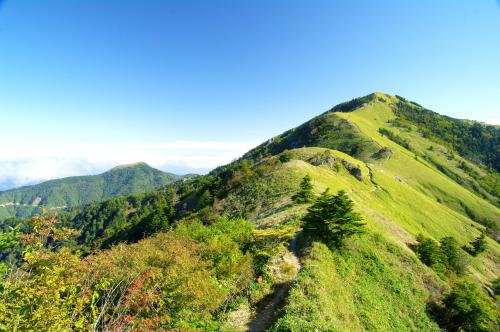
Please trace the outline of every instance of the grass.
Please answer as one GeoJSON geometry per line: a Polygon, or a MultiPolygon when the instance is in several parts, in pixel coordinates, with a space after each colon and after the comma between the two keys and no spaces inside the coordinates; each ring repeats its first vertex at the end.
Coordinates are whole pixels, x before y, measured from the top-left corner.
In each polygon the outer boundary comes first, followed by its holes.
{"type": "MultiPolygon", "coordinates": [[[[242,207],[258,227],[275,227],[281,223],[295,220],[305,213],[306,205],[294,205],[289,198],[298,188],[300,181],[306,174],[310,176],[317,195],[328,187],[334,192],[341,189],[346,190],[367,222],[367,228],[371,231],[381,233],[387,238],[398,243],[402,250],[410,251],[407,246],[415,241],[416,237],[419,233],[437,240],[446,236],[454,236],[461,245],[466,245],[480,234],[482,227],[464,214],[461,206],[446,201],[459,200],[481,215],[494,219],[500,214],[498,208],[463,188],[440,172],[425,164],[415,160],[409,152],[389,141],[382,142],[395,151],[388,161],[378,164],[368,164],[337,151],[321,148],[302,148],[289,151],[292,159],[285,163],[276,163],[271,156],[262,162],[274,165],[268,169],[266,174],[261,176],[256,175],[229,198],[230,205],[242,207]],[[361,169],[362,178],[359,180],[343,167],[343,160],[355,165],[361,169]],[[440,187],[441,203],[428,187],[431,183],[440,187]],[[326,153],[335,160],[333,166],[320,162],[326,153]],[[338,168],[334,164],[338,162],[342,166],[338,168]]],[[[470,273],[483,283],[490,283],[500,272],[497,262],[500,255],[500,247],[495,241],[488,240],[489,248],[487,253],[471,260],[470,273]]],[[[379,136],[381,142],[386,138],[379,136]]]]}
{"type": "Polygon", "coordinates": [[[273,331],[418,331],[439,331],[438,327],[426,313],[427,300],[432,293],[445,287],[436,277],[418,262],[416,258],[404,251],[399,247],[384,240],[382,236],[375,234],[367,234],[349,243],[350,253],[332,252],[323,244],[318,242],[313,243],[307,254],[297,281],[290,293],[283,317],[275,324],[273,331]]]}
{"type": "MultiPolygon", "coordinates": [[[[429,196],[439,199],[446,205],[460,212],[464,211],[464,205],[470,209],[480,218],[487,218],[500,224],[500,210],[477,195],[473,193],[440,172],[432,163],[428,162],[422,157],[415,159],[415,153],[405,149],[379,133],[379,128],[388,127],[388,122],[394,120],[394,115],[390,106],[395,102],[394,97],[384,95],[388,102],[384,103],[379,102],[367,104],[363,107],[351,113],[340,113],[336,115],[352,122],[361,133],[371,138],[380,145],[389,147],[395,152],[389,160],[378,163],[374,162],[374,167],[394,176],[398,176],[406,181],[414,188],[429,196]]],[[[441,164],[445,166],[464,179],[469,179],[468,175],[458,167],[458,163],[465,160],[456,155],[453,160],[448,160],[447,154],[442,152],[448,149],[421,136],[415,131],[409,132],[403,129],[391,128],[397,134],[409,140],[412,148],[419,155],[430,154],[441,164]],[[434,151],[427,151],[432,144],[434,151]]],[[[486,176],[479,168],[475,167],[476,171],[486,176]]],[[[363,159],[369,163],[374,161],[363,159]]],[[[491,194],[486,196],[491,199],[491,194]]]]}
{"type": "MultiPolygon", "coordinates": [[[[346,190],[365,220],[367,233],[351,242],[348,253],[332,252],[321,243],[314,243],[303,259],[303,267],[291,292],[283,316],[274,327],[272,331],[439,331],[439,326],[427,315],[427,306],[430,301],[440,298],[448,286],[428,267],[421,263],[409,247],[419,234],[439,240],[446,236],[453,236],[461,246],[467,245],[485,228],[476,221],[488,219],[499,225],[500,209],[495,206],[497,198],[480,188],[470,188],[471,175],[459,166],[462,161],[483,178],[489,173],[456,155],[451,156],[446,147],[426,139],[414,130],[401,127],[394,127],[389,123],[395,119],[391,106],[398,101],[393,97],[377,92],[375,101],[366,103],[356,111],[327,115],[337,122],[340,117],[350,123],[342,125],[340,136],[344,140],[347,128],[353,128],[357,142],[370,141],[368,148],[361,149],[355,158],[345,153],[323,147],[307,147],[288,150],[285,162],[279,162],[279,155],[265,157],[257,165],[266,172],[257,174],[229,197],[230,205],[243,207],[258,228],[276,228],[286,224],[298,225],[300,217],[305,213],[307,205],[294,205],[289,198],[298,190],[301,179],[307,174],[311,177],[316,195],[328,188],[335,192],[341,189],[346,190]],[[379,128],[388,128],[410,144],[411,151],[380,134],[379,128]],[[387,147],[391,152],[378,159],[371,153],[387,147]],[[361,178],[357,177],[348,169],[353,166],[361,171],[361,178]],[[466,182],[457,184],[457,178],[466,182]],[[433,158],[424,158],[425,153],[433,158]]],[[[468,275],[487,286],[500,274],[500,245],[489,238],[487,252],[475,257],[469,257],[468,275]]],[[[280,153],[281,142],[273,141],[267,150],[277,149],[274,153],[280,153]]],[[[306,124],[282,136],[287,140],[301,128],[310,127],[306,124]]],[[[336,134],[331,134],[326,138],[334,139],[336,134]]]]}

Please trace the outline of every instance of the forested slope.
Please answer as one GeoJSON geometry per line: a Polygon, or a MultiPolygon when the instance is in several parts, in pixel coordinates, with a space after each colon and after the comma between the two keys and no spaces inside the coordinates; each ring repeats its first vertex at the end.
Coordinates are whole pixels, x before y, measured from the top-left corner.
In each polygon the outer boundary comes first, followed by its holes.
{"type": "MultiPolygon", "coordinates": [[[[17,274],[5,274],[2,313],[6,313],[2,324],[11,327],[17,323],[6,318],[19,313],[18,327],[70,327],[74,329],[189,329],[211,331],[238,331],[250,329],[265,307],[286,284],[290,291],[281,309],[261,324],[274,331],[437,331],[441,330],[494,331],[498,310],[493,299],[498,295],[500,246],[497,241],[500,212],[498,207],[497,172],[489,157],[495,148],[479,142],[490,134],[499,139],[496,129],[481,125],[485,132],[462,136],[466,150],[459,150],[451,133],[457,130],[474,131],[461,122],[449,129],[446,121],[415,104],[390,95],[376,93],[340,105],[304,124],[272,139],[246,154],[242,159],[216,169],[207,175],[185,180],[150,193],[117,198],[61,212],[59,218],[70,234],[75,229],[79,234],[39,244],[40,254],[30,251],[37,236],[23,237],[25,266],[21,267],[22,283],[14,283],[17,274]],[[404,113],[414,109],[442,123],[443,128],[426,134],[427,119],[421,123],[404,113]],[[287,243],[303,229],[298,252],[302,267],[295,281],[296,267],[287,243]],[[338,234],[342,231],[353,231],[340,245],[327,241],[326,233],[338,234]],[[44,292],[65,294],[42,308],[44,292]],[[45,313],[48,307],[54,313],[48,323],[27,312],[45,313]],[[18,310],[25,298],[36,298],[28,311],[18,310]],[[476,307],[473,315],[458,305],[465,300],[476,307]],[[361,221],[346,228],[341,224],[359,217],[361,221]],[[33,293],[24,291],[15,285],[33,285],[33,293]],[[60,250],[52,250],[52,243],[65,243],[60,250]],[[64,291],[53,285],[60,281],[64,291]],[[313,219],[320,223],[315,226],[308,223],[313,219]],[[46,266],[38,272],[36,266],[46,266]]],[[[32,234],[39,219],[24,222],[24,232],[32,234]]],[[[10,259],[14,244],[3,249],[4,259],[10,259]]],[[[61,227],[41,219],[57,235],[61,227]]],[[[20,220],[10,220],[13,227],[20,220]]]]}
{"type": "Polygon", "coordinates": [[[153,168],[143,162],[135,164],[119,166],[99,175],[71,177],[43,182],[37,185],[23,187],[0,192],[0,220],[7,217],[28,217],[44,208],[59,208],[79,206],[89,203],[101,201],[116,196],[144,193],[181,179],[181,177],[170,173],[166,173],[153,168]]]}

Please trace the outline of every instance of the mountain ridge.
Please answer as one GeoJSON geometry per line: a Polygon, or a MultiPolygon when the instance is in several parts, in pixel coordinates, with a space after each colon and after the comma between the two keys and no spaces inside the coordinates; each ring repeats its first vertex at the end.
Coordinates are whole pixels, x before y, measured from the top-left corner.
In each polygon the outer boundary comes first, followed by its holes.
{"type": "MultiPolygon", "coordinates": [[[[453,153],[450,146],[445,146],[421,135],[418,128],[395,122],[397,119],[393,107],[403,98],[377,93],[360,98],[365,102],[348,102],[339,105],[356,105],[350,112],[326,112],[299,126],[273,138],[252,149],[237,161],[217,168],[205,176],[186,180],[183,185],[171,187],[177,194],[175,220],[191,213],[195,213],[209,207],[218,213],[241,216],[260,224],[277,210],[288,208],[282,203],[288,201],[281,196],[287,192],[291,195],[296,182],[294,173],[315,172],[324,173],[320,166],[328,166],[328,172],[334,172],[346,184],[354,180],[353,187],[359,183],[376,193],[390,193],[377,179],[381,177],[388,188],[393,188],[394,192],[411,200],[412,192],[428,202],[428,208],[443,210],[443,218],[452,217],[461,221],[470,220],[481,227],[486,227],[492,237],[498,237],[499,214],[496,188],[498,173],[479,166],[453,153]],[[490,176],[493,181],[492,188],[486,181],[490,176]],[[393,186],[409,187],[403,191],[393,186]],[[268,178],[270,174],[275,174],[264,182],[259,178],[268,178]]],[[[93,220],[79,221],[78,225],[92,224],[93,220]]],[[[379,200],[397,200],[389,195],[379,200]]],[[[419,227],[423,232],[425,223],[423,218],[419,227]]],[[[463,238],[457,230],[453,235],[463,238]]],[[[399,200],[400,204],[408,206],[407,202],[399,200]]],[[[92,210],[100,210],[99,206],[92,206],[92,210]]],[[[420,220],[421,214],[412,217],[420,220]]],[[[127,206],[126,210],[136,208],[127,206]]]]}
{"type": "MultiPolygon", "coordinates": [[[[243,159],[254,159],[280,153],[284,150],[307,146],[315,146],[338,150],[367,162],[375,161],[373,157],[385,146],[373,138],[374,134],[361,133],[359,124],[349,120],[350,114],[371,105],[386,105],[388,110],[381,114],[383,121],[379,118],[377,131],[381,130],[399,145],[403,145],[408,150],[413,149],[405,141],[411,132],[423,136],[429,140],[428,148],[431,149],[432,143],[439,145],[451,156],[455,151],[459,153],[460,167],[464,174],[457,175],[442,162],[437,162],[430,151],[423,149],[411,152],[425,159],[444,174],[466,186],[500,207],[499,192],[500,180],[498,173],[500,166],[500,127],[481,123],[477,121],[456,119],[438,114],[400,96],[393,96],[380,92],[376,92],[340,104],[302,124],[270,139],[244,154],[243,159]],[[425,119],[418,122],[410,112],[417,113],[425,119]],[[460,131],[465,135],[472,136],[469,143],[459,135],[460,131]],[[479,156],[472,156],[474,149],[478,150],[479,156]],[[464,176],[467,181],[461,181],[464,176]]],[[[416,139],[415,134],[411,139],[416,139]]]]}
{"type": "MultiPolygon", "coordinates": [[[[135,287],[124,288],[120,296],[127,296],[135,289],[139,295],[149,294],[147,303],[173,319],[157,320],[156,311],[142,311],[120,322],[121,326],[137,327],[142,322],[158,328],[187,328],[210,330],[247,331],[256,326],[275,331],[441,331],[450,327],[443,315],[450,312],[446,298],[461,285],[473,283],[477,296],[492,309],[495,304],[489,297],[497,296],[500,250],[498,235],[500,220],[497,185],[498,172],[479,161],[489,159],[487,134],[498,135],[497,131],[468,131],[473,127],[429,113],[415,103],[396,96],[374,94],[341,104],[332,112],[326,112],[257,146],[239,159],[215,169],[208,174],[175,182],[145,194],[116,197],[61,212],[59,217],[63,225],[79,232],[68,246],[87,257],[73,257],[75,264],[90,272],[75,283],[75,290],[91,276],[103,275],[96,287],[100,293],[105,286],[113,297],[124,280],[135,287]],[[310,228],[299,238],[307,214],[315,209],[294,199],[306,181],[313,196],[317,197],[328,190],[346,195],[362,221],[363,233],[347,239],[344,249],[332,247],[310,228]],[[207,296],[190,286],[193,281],[212,280],[216,289],[235,290],[207,296]],[[457,134],[466,148],[467,159],[455,150],[457,134]],[[429,122],[408,118],[414,106],[429,122]],[[420,250],[425,242],[435,260],[430,262],[420,250]],[[178,273],[179,269],[195,261],[194,273],[178,273]],[[190,310],[192,296],[206,300],[190,310]],[[186,250],[194,253],[177,262],[168,257],[180,258],[186,250]],[[460,261],[452,269],[448,259],[454,255],[460,261]],[[292,263],[296,254],[300,262],[300,270],[292,263]],[[478,239],[482,239],[482,251],[476,250],[478,239]],[[174,307],[160,305],[169,301],[178,305],[174,307]],[[273,316],[264,311],[273,307],[273,316]]],[[[20,222],[23,229],[29,229],[30,221],[17,219],[1,225],[6,230],[20,222]]],[[[484,322],[485,331],[496,330],[492,313],[484,322]]],[[[122,309],[104,304],[104,309],[111,317],[122,309]]],[[[335,216],[324,224],[342,224],[335,216]]],[[[101,321],[104,330],[115,322],[101,321]]],[[[15,252],[4,252],[4,257],[15,257],[15,252]]]]}
{"type": "Polygon", "coordinates": [[[120,165],[102,173],[94,175],[73,176],[50,180],[34,185],[26,186],[0,191],[0,205],[4,205],[3,214],[0,209],[0,217],[10,217],[14,216],[23,217],[39,212],[41,208],[59,208],[82,205],[121,195],[137,194],[153,190],[159,187],[181,179],[183,177],[174,174],[165,172],[155,169],[143,162],[120,165]]]}

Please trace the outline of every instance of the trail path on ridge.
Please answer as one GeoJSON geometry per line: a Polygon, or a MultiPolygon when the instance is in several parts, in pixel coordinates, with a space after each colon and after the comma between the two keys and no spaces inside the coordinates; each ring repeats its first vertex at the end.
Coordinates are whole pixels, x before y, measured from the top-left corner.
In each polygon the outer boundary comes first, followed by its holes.
{"type": "Polygon", "coordinates": [[[264,331],[271,326],[272,323],[278,318],[276,314],[283,304],[288,294],[288,292],[292,282],[296,277],[301,268],[301,266],[298,257],[298,252],[297,243],[302,233],[300,230],[296,235],[290,244],[290,251],[293,255],[292,263],[296,268],[296,273],[290,282],[278,285],[272,297],[262,306],[258,310],[253,320],[250,322],[248,332],[260,332],[264,331]]]}

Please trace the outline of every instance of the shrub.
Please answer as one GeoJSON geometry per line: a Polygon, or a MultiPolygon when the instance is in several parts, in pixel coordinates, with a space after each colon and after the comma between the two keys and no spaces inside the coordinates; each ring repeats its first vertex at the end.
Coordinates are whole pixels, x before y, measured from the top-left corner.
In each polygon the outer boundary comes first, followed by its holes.
{"type": "Polygon", "coordinates": [[[452,290],[446,297],[444,301],[445,307],[445,317],[448,325],[448,329],[452,331],[479,332],[494,331],[492,324],[497,316],[495,303],[486,295],[481,290],[477,284],[469,280],[465,279],[459,281],[453,286],[452,290]]]}
{"type": "Polygon", "coordinates": [[[453,271],[460,275],[464,273],[466,266],[465,257],[462,251],[459,246],[458,242],[454,238],[450,236],[451,237],[445,237],[441,239],[440,244],[440,248],[443,254],[443,258],[445,259],[444,263],[448,269],[453,271]]]}
{"type": "Polygon", "coordinates": [[[499,296],[500,294],[500,278],[495,279],[492,283],[492,286],[495,296],[499,296]]]}
{"type": "Polygon", "coordinates": [[[433,269],[438,273],[453,272],[461,276],[465,271],[467,263],[464,253],[460,248],[458,242],[452,237],[445,237],[441,239],[439,243],[430,238],[426,238],[420,235],[417,238],[418,243],[415,249],[416,254],[423,263],[433,269]]]}
{"type": "Polygon", "coordinates": [[[389,130],[385,128],[379,128],[379,133],[385,136],[394,142],[403,147],[411,151],[412,151],[412,149],[408,141],[400,136],[389,130]]]}
{"type": "Polygon", "coordinates": [[[19,238],[20,234],[19,229],[19,224],[14,227],[9,227],[7,231],[3,232],[0,229],[0,277],[6,272],[8,268],[7,264],[3,263],[4,258],[10,255],[13,248],[19,247],[19,238]]]}
{"type": "Polygon", "coordinates": [[[244,293],[253,280],[253,260],[248,249],[253,241],[252,227],[248,221],[222,218],[207,227],[198,220],[181,222],[177,229],[155,235],[133,244],[121,244],[103,252],[98,252],[83,259],[61,244],[74,235],[74,231],[61,227],[53,214],[33,219],[32,231],[21,238],[25,245],[24,266],[10,272],[0,279],[0,330],[41,331],[138,330],[167,330],[171,328],[217,330],[218,325],[215,313],[223,311],[233,299],[244,293]]]}
{"type": "Polygon", "coordinates": [[[446,268],[445,263],[444,265],[446,259],[438,243],[432,239],[424,237],[420,235],[417,239],[419,243],[416,247],[416,253],[420,260],[426,265],[430,267],[436,271],[441,273],[445,272],[446,268]]]}
{"type": "Polygon", "coordinates": [[[284,151],[284,152],[280,154],[279,158],[280,162],[285,163],[291,160],[292,158],[292,154],[288,151],[284,151]]]}
{"type": "Polygon", "coordinates": [[[36,217],[31,220],[31,232],[20,237],[25,246],[23,255],[24,263],[22,268],[11,271],[0,280],[0,329],[28,331],[56,331],[65,330],[84,331],[90,329],[91,315],[86,309],[89,304],[92,293],[85,283],[85,277],[78,271],[80,263],[79,257],[66,248],[56,251],[55,248],[61,243],[76,235],[75,231],[60,227],[55,214],[51,213],[36,217]]]}

